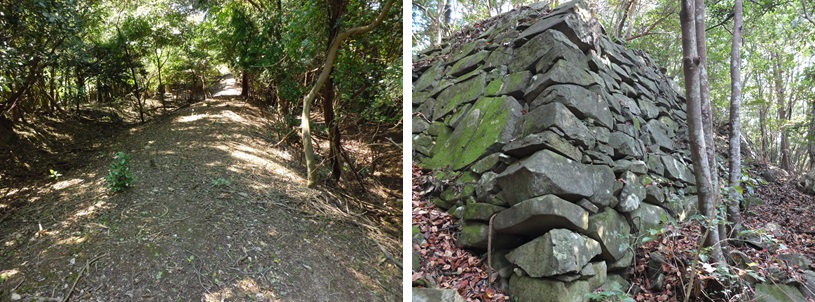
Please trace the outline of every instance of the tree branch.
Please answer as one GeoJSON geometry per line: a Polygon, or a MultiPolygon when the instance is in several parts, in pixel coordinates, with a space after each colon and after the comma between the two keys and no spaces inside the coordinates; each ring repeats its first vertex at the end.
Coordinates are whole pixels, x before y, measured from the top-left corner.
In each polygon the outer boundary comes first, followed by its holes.
{"type": "Polygon", "coordinates": [[[366,33],[371,31],[384,21],[385,17],[395,1],[396,0],[388,0],[374,21],[367,25],[360,26],[349,29],[339,34],[334,38],[326,55],[325,63],[323,65],[323,69],[320,74],[310,92],[303,100],[303,109],[301,119],[302,136],[305,156],[306,155],[308,187],[313,187],[315,184],[315,162],[311,140],[310,121],[310,116],[311,104],[315,99],[318,93],[329,77],[337,56],[340,44],[346,39],[352,36],[366,33]]]}

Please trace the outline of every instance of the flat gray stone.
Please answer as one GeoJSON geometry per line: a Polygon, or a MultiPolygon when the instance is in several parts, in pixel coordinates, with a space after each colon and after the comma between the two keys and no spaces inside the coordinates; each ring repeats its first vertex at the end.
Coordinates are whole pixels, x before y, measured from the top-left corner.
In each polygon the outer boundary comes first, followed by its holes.
{"type": "Polygon", "coordinates": [[[582,87],[574,85],[554,85],[543,90],[530,104],[530,110],[533,110],[539,106],[554,102],[561,103],[571,110],[574,115],[579,119],[583,120],[587,118],[594,119],[596,124],[608,128],[613,127],[613,118],[607,102],[602,95],[582,87]]]}
{"type": "Polygon", "coordinates": [[[508,202],[512,204],[535,197],[550,194],[558,195],[562,198],[576,201],[582,198],[587,198],[594,203],[600,206],[609,205],[614,176],[612,169],[605,166],[595,166],[585,165],[569,159],[549,150],[543,150],[512,164],[496,178],[498,184],[502,189],[508,202]],[[573,181],[579,179],[584,181],[573,181]]]}
{"type": "Polygon", "coordinates": [[[661,160],[665,168],[665,176],[671,179],[676,180],[680,180],[687,183],[695,183],[695,179],[693,175],[686,165],[681,162],[672,156],[666,155],[660,157],[661,160]]]}
{"type": "Polygon", "coordinates": [[[641,145],[641,143],[632,137],[622,132],[618,131],[615,131],[609,134],[609,144],[614,150],[613,158],[616,159],[626,158],[641,159],[643,155],[643,151],[641,145]]]}
{"type": "Polygon", "coordinates": [[[538,278],[571,273],[577,273],[595,256],[602,252],[598,242],[585,236],[566,229],[553,229],[545,234],[513,250],[506,256],[509,261],[523,269],[529,276],[538,278]]]}
{"type": "Polygon", "coordinates": [[[560,103],[550,103],[536,108],[527,114],[522,116],[518,126],[517,133],[521,136],[542,132],[547,129],[556,128],[563,132],[567,138],[574,141],[584,148],[590,149],[594,147],[596,140],[584,123],[573,114],[570,110],[560,103]]]}
{"type": "Polygon", "coordinates": [[[559,84],[569,84],[576,85],[588,88],[593,85],[599,85],[589,72],[575,63],[564,60],[559,60],[544,74],[538,74],[532,77],[530,86],[525,93],[524,99],[528,101],[532,100],[538,96],[544,90],[551,86],[559,84]]]}
{"type": "Polygon", "coordinates": [[[587,232],[589,225],[589,214],[581,207],[551,194],[526,200],[517,204],[497,214],[493,221],[494,230],[501,233],[531,235],[534,236],[542,235],[552,229],[559,228],[571,229],[580,232],[587,232]]]}
{"type": "Polygon", "coordinates": [[[530,134],[525,136],[521,139],[512,141],[503,147],[503,152],[509,155],[519,158],[524,158],[538,151],[546,149],[554,151],[568,158],[576,161],[582,159],[582,153],[579,148],[573,145],[560,136],[550,131],[542,131],[544,132],[530,134]]]}

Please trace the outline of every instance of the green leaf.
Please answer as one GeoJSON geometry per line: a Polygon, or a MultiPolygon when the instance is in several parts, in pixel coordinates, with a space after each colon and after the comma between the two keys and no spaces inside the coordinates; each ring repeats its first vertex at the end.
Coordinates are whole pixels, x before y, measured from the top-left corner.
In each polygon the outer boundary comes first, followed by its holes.
{"type": "Polygon", "coordinates": [[[159,282],[162,279],[163,275],[163,271],[159,271],[156,275],[155,277],[159,282]]]}

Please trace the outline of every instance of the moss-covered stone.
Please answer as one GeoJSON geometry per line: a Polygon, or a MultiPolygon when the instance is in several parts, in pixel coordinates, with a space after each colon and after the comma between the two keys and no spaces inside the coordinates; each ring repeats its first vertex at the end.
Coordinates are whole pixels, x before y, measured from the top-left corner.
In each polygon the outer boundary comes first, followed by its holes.
{"type": "Polygon", "coordinates": [[[432,138],[432,137],[424,133],[420,133],[413,136],[413,150],[427,156],[433,156],[433,150],[435,143],[432,138]]]}
{"type": "Polygon", "coordinates": [[[452,132],[452,128],[451,128],[442,122],[438,121],[434,122],[428,126],[427,133],[433,136],[440,137],[446,135],[444,134],[450,135],[448,134],[452,132]]]}
{"type": "Polygon", "coordinates": [[[482,73],[478,76],[474,78],[464,82],[456,84],[442,91],[436,99],[435,106],[433,112],[433,120],[437,120],[457,110],[460,105],[474,101],[483,94],[485,86],[486,75],[482,73]]]}
{"type": "Polygon", "coordinates": [[[462,75],[471,71],[478,67],[487,57],[490,53],[487,51],[480,51],[464,58],[455,63],[451,68],[448,73],[455,77],[462,75]]]}
{"type": "Polygon", "coordinates": [[[491,97],[498,96],[502,86],[503,86],[503,80],[500,78],[493,80],[486,87],[484,95],[488,97],[491,97]]]}
{"type": "Polygon", "coordinates": [[[500,153],[493,153],[481,159],[474,163],[471,167],[471,171],[478,174],[483,174],[491,170],[498,164],[500,157],[500,153]]]}
{"type": "Polygon", "coordinates": [[[506,209],[506,208],[490,204],[484,203],[474,203],[470,204],[465,204],[462,216],[464,220],[487,222],[493,214],[497,213],[506,209]]]}
{"type": "Polygon", "coordinates": [[[455,170],[459,170],[488,154],[499,151],[501,147],[513,137],[515,126],[521,114],[521,105],[512,97],[505,96],[493,98],[482,98],[478,100],[470,111],[458,125],[448,139],[444,140],[438,139],[440,143],[436,145],[436,152],[432,158],[421,163],[424,167],[433,169],[449,165],[455,170]]]}
{"type": "Polygon", "coordinates": [[[512,60],[513,54],[513,48],[509,47],[501,47],[491,52],[491,53],[485,61],[484,69],[488,69],[497,68],[504,65],[508,64],[512,60]]]}
{"type": "Polygon", "coordinates": [[[445,121],[445,124],[451,127],[451,128],[455,128],[461,120],[463,116],[464,116],[468,113],[472,106],[472,104],[464,104],[454,111],[453,115],[448,115],[448,117],[445,121]]]}
{"type": "Polygon", "coordinates": [[[436,83],[441,75],[441,73],[443,70],[441,63],[436,63],[435,65],[424,71],[424,73],[414,82],[413,87],[414,91],[423,91],[428,90],[434,88],[436,83]]]}
{"type": "Polygon", "coordinates": [[[487,42],[487,41],[483,39],[478,39],[480,40],[473,41],[463,45],[457,50],[452,58],[451,62],[456,62],[460,61],[471,54],[477,50],[483,49],[487,42]]]}
{"type": "MultiPolygon", "coordinates": [[[[458,239],[457,244],[468,248],[486,249],[488,245],[489,228],[488,224],[476,222],[465,222],[462,227],[462,229],[458,239]]],[[[493,231],[493,240],[492,245],[493,249],[499,249],[515,247],[522,244],[523,240],[521,237],[507,234],[498,234],[493,231]]]]}

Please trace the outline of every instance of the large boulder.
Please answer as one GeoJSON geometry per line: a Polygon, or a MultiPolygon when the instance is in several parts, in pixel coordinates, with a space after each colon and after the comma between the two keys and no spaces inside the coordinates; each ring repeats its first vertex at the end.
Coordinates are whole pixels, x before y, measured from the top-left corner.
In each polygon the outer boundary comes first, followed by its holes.
{"type": "Polygon", "coordinates": [[[541,235],[552,229],[559,228],[571,229],[580,232],[586,232],[589,226],[588,212],[581,207],[551,194],[523,201],[497,214],[494,219],[493,224],[494,230],[500,233],[530,235],[536,236],[541,235]]]}
{"type": "Polygon", "coordinates": [[[601,253],[601,248],[598,242],[585,236],[566,229],[553,229],[547,233],[511,251],[506,257],[511,262],[521,268],[531,277],[546,277],[571,273],[577,273],[595,256],[601,253]]]}
{"type": "Polygon", "coordinates": [[[613,186],[614,174],[610,167],[585,165],[567,158],[549,150],[541,150],[530,156],[510,165],[505,171],[495,178],[511,205],[523,200],[549,194],[553,194],[565,199],[578,201],[582,198],[587,198],[593,203],[601,207],[605,207],[610,203],[613,186]]]}

